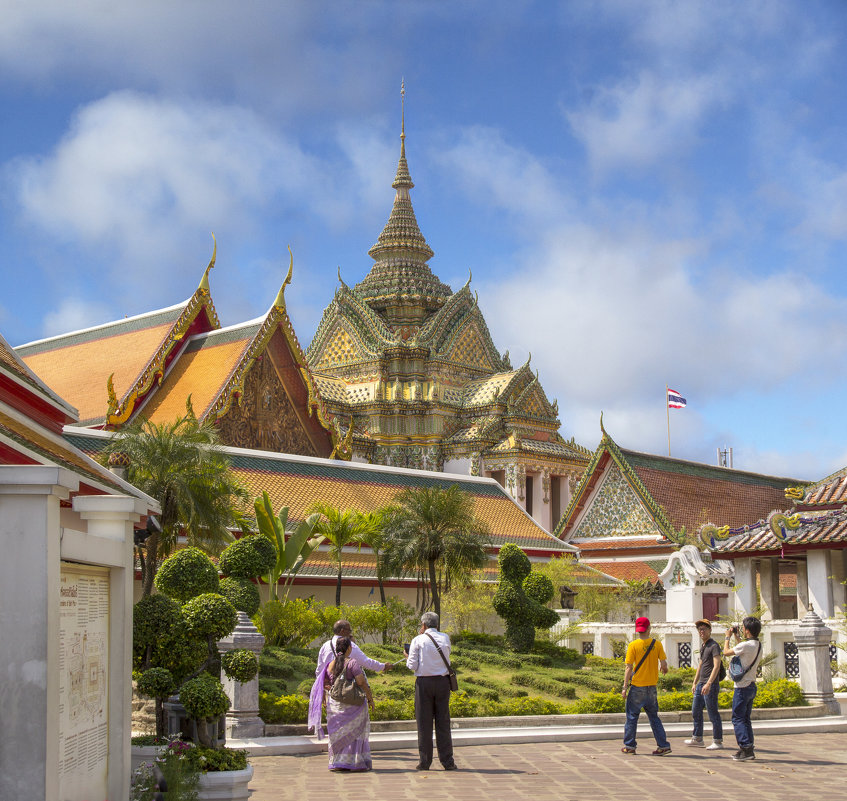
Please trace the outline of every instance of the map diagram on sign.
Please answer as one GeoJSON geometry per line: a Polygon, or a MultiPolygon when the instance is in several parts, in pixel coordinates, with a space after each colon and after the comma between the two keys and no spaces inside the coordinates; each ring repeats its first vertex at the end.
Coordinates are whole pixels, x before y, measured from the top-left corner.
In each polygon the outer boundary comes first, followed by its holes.
{"type": "Polygon", "coordinates": [[[67,650],[65,657],[69,684],[68,691],[68,711],[70,721],[75,724],[98,720],[103,716],[106,697],[105,655],[105,635],[101,633],[74,633],[65,643],[67,650]]]}

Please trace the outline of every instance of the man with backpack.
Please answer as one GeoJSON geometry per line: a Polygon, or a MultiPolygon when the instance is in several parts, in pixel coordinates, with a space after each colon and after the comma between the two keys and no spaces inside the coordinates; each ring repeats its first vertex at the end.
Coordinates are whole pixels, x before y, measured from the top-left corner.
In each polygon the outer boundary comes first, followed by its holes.
{"type": "Polygon", "coordinates": [[[626,720],[622,753],[635,754],[637,745],[636,738],[637,724],[642,708],[646,713],[658,747],[651,754],[662,757],[672,752],[658,713],[657,684],[659,669],[664,674],[668,673],[667,658],[661,643],[654,638],[650,638],[650,620],[646,617],[638,617],[635,623],[637,638],[628,645],[625,660],[625,673],[622,694],[626,703],[626,720]]]}
{"type": "Polygon", "coordinates": [[[692,707],[693,729],[692,737],[684,741],[687,746],[704,747],[708,750],[718,750],[723,748],[722,738],[723,730],[718,705],[718,697],[720,689],[720,681],[724,679],[726,672],[723,664],[720,645],[711,637],[711,623],[706,619],[700,619],[695,624],[701,640],[700,660],[692,685],[693,700],[692,707]],[[703,737],[703,711],[705,705],[712,727],[712,743],[706,747],[703,737]]]}
{"type": "Polygon", "coordinates": [[[757,667],[761,659],[762,650],[761,643],[758,639],[761,629],[761,622],[757,617],[749,616],[744,619],[741,625],[742,633],[738,626],[732,626],[726,633],[723,654],[732,657],[729,669],[730,676],[734,682],[734,690],[732,704],[732,721],[739,750],[733,756],[734,761],[747,761],[755,759],[751,712],[757,691],[756,680],[757,667]],[[737,641],[735,647],[730,644],[733,633],[737,641]]]}

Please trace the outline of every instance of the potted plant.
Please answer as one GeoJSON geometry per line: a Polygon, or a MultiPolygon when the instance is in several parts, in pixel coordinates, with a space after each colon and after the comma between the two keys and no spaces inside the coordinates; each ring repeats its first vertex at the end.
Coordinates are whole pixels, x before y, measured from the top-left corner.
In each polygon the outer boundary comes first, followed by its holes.
{"type": "Polygon", "coordinates": [[[241,682],[251,681],[259,669],[255,653],[242,649],[228,651],[221,660],[216,643],[236,629],[237,606],[251,608],[253,601],[258,601],[258,591],[249,578],[267,573],[276,561],[276,550],[264,536],[248,535],[231,544],[220,556],[221,569],[230,576],[221,582],[218,569],[202,551],[191,547],[180,550],[162,564],[154,582],[159,593],[142,599],[135,605],[133,625],[134,664],[138,693],[156,699],[156,738],[181,732],[182,740],[190,743],[185,757],[199,769],[198,798],[247,798],[247,784],[252,776],[252,767],[247,764],[246,753],[226,748],[222,719],[231,704],[220,682],[221,667],[227,676],[241,682]],[[205,795],[208,785],[227,785],[224,794],[205,795]],[[165,704],[167,698],[178,694],[178,700],[165,704]],[[212,773],[227,773],[231,775],[211,777],[212,773]]]}

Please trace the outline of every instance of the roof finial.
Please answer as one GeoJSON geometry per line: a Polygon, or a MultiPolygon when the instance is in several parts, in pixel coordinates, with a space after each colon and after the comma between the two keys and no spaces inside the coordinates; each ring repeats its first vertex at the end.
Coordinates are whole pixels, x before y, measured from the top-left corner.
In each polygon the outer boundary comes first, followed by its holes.
{"type": "Polygon", "coordinates": [[[214,245],[213,248],[213,253],[209,263],[200,282],[199,289],[209,292],[210,291],[209,284],[209,272],[214,267],[216,259],[216,239],[214,233],[211,233],[214,245]]]}
{"type": "Polygon", "coordinates": [[[290,260],[289,269],[273,305],[276,307],[285,308],[285,303],[284,294],[286,286],[291,283],[293,271],[293,254],[289,244],[288,249],[290,256],[290,260]]]}

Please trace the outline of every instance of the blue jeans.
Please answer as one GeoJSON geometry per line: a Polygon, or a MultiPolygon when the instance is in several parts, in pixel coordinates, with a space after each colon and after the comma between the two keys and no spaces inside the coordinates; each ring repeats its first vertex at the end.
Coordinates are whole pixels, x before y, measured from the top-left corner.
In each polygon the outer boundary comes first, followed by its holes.
{"type": "Polygon", "coordinates": [[[743,749],[753,749],[754,739],[751,721],[751,713],[755,696],[757,692],[756,682],[741,688],[735,687],[732,703],[732,722],[738,746],[743,749]]]}
{"type": "Polygon", "coordinates": [[[708,694],[704,696],[701,692],[706,682],[698,682],[695,688],[692,706],[693,730],[693,737],[703,739],[703,709],[706,708],[712,727],[713,739],[717,741],[722,740],[723,736],[722,722],[718,707],[718,697],[720,688],[717,682],[712,685],[708,694]]]}
{"type": "Polygon", "coordinates": [[[642,708],[647,715],[654,737],[659,748],[670,748],[663,725],[658,714],[657,687],[654,685],[645,687],[631,686],[626,699],[626,721],[624,735],[624,745],[633,749],[637,746],[636,737],[637,724],[642,708]]]}

